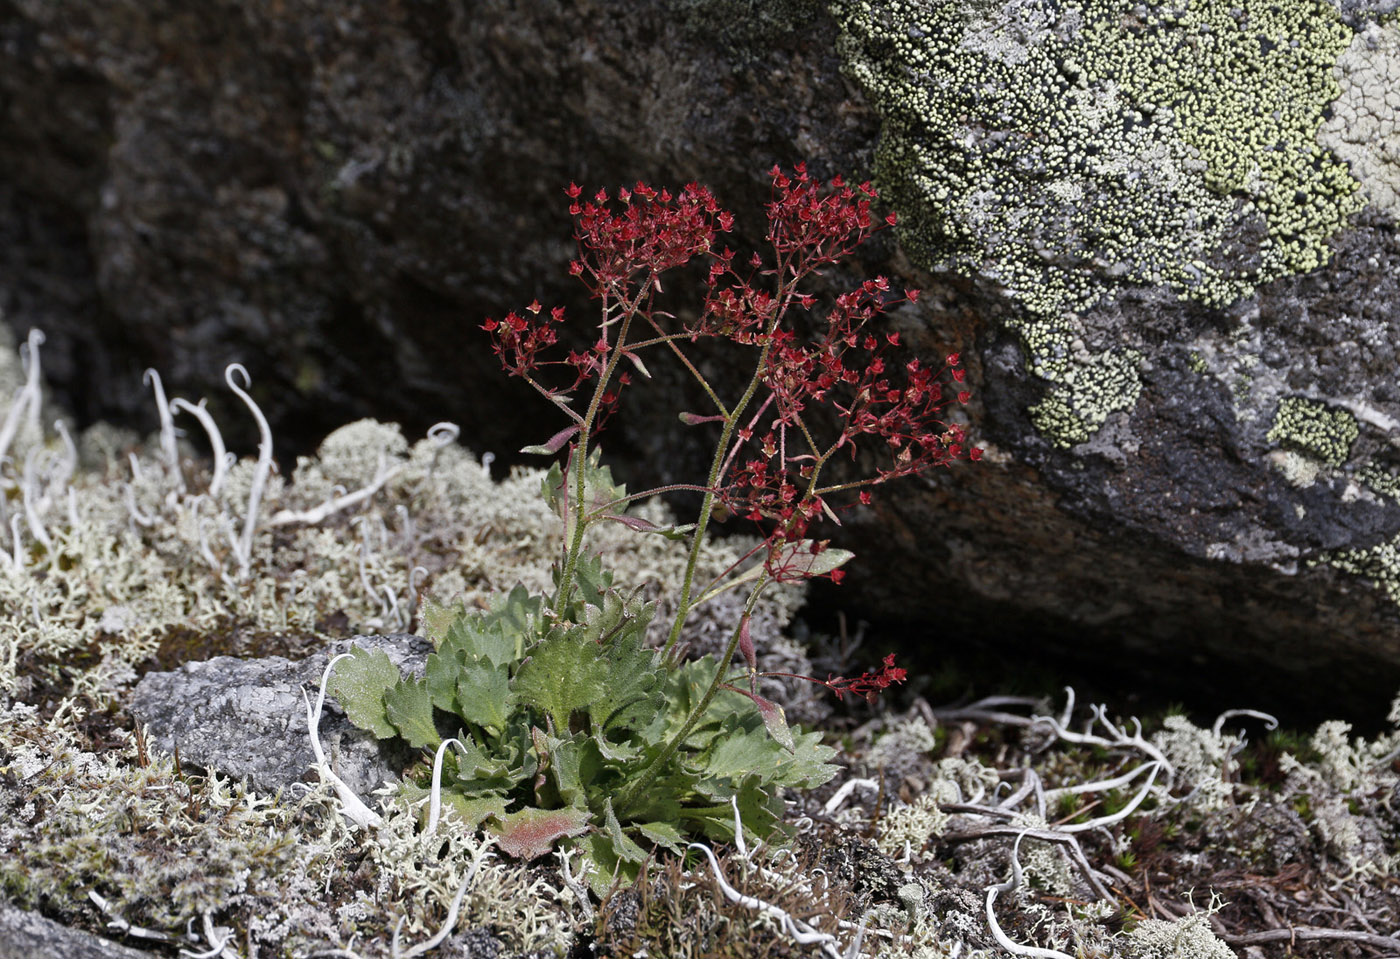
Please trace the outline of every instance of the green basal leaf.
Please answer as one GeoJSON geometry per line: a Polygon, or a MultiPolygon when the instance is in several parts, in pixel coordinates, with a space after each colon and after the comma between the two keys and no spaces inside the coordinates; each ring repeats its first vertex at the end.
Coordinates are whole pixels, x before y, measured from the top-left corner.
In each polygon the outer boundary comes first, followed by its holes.
{"type": "Polygon", "coordinates": [[[766,787],[760,773],[755,771],[735,782],[727,780],[708,780],[701,783],[701,791],[709,797],[710,805],[690,807],[683,812],[708,837],[717,841],[731,841],[734,837],[734,813],[732,804],[737,802],[746,834],[758,838],[767,837],[783,814],[784,806],[776,788],[766,787]]]}
{"type": "Polygon", "coordinates": [[[513,685],[519,702],[536,708],[550,716],[557,730],[568,730],[571,714],[576,710],[587,711],[590,705],[608,695],[609,672],[603,649],[589,638],[582,628],[575,628],[538,644],[516,674],[513,685]]]}
{"type": "Polygon", "coordinates": [[[762,769],[766,781],[779,785],[813,788],[830,780],[839,768],[824,761],[835,755],[835,749],[822,745],[820,733],[801,733],[793,738],[794,748],[789,751],[773,740],[755,719],[751,710],[747,717],[733,716],[727,724],[729,728],[714,740],[713,748],[706,754],[704,769],[707,776],[738,780],[754,769],[762,769]]]}
{"type": "Polygon", "coordinates": [[[582,807],[588,805],[588,790],[599,770],[601,764],[596,745],[587,735],[581,733],[567,739],[546,737],[549,754],[549,766],[560,800],[566,805],[582,807]]]}
{"type": "Polygon", "coordinates": [[[466,795],[507,794],[521,784],[532,779],[538,768],[534,754],[515,749],[504,755],[496,751],[489,752],[470,742],[466,742],[466,748],[459,753],[449,751],[449,756],[456,760],[455,774],[450,777],[444,775],[444,782],[451,782],[454,790],[466,795]]]}
{"type": "Polygon", "coordinates": [[[327,688],[340,704],[353,724],[372,733],[379,739],[393,738],[398,732],[387,714],[384,699],[385,692],[400,681],[399,670],[382,650],[369,651],[357,646],[351,649],[351,657],[336,664],[327,688]]]}
{"type": "Polygon", "coordinates": [[[423,634],[436,649],[440,647],[453,623],[465,613],[465,605],[460,602],[449,605],[441,605],[425,595],[421,600],[420,613],[423,634]]]}
{"type": "Polygon", "coordinates": [[[599,751],[600,758],[614,764],[624,764],[637,759],[642,755],[641,747],[624,743],[615,743],[600,734],[594,742],[599,751]]]}
{"type": "MultiPolygon", "coordinates": [[[[511,690],[509,676],[506,668],[480,662],[463,665],[457,672],[454,713],[467,721],[483,727],[493,727],[498,730],[505,730],[514,709],[515,695],[511,690]]],[[[439,701],[434,697],[435,705],[439,701]]]]}
{"type": "Polygon", "coordinates": [[[591,866],[587,871],[587,882],[591,892],[606,902],[611,886],[616,882],[626,887],[634,883],[640,871],[639,865],[625,862],[614,848],[611,838],[600,829],[573,841],[583,854],[583,860],[591,866]]]}
{"type": "Polygon", "coordinates": [[[637,829],[645,837],[658,845],[678,854],[682,852],[687,838],[670,822],[658,821],[638,824],[637,829]]]}
{"type": "Polygon", "coordinates": [[[415,748],[435,747],[441,740],[433,721],[431,698],[426,680],[404,679],[384,693],[383,702],[387,718],[402,738],[415,748]]]}
{"type": "Polygon", "coordinates": [[[611,731],[635,729],[647,723],[662,707],[665,693],[661,683],[667,672],[655,651],[645,646],[647,628],[655,612],[655,604],[629,603],[624,605],[614,592],[609,592],[589,629],[597,629],[604,642],[609,679],[603,695],[590,706],[590,715],[600,735],[611,731]]]}
{"type": "Polygon", "coordinates": [[[522,586],[517,586],[504,599],[498,599],[489,611],[470,611],[460,607],[437,643],[439,655],[451,656],[459,662],[473,662],[487,659],[496,666],[512,665],[522,657],[525,649],[538,638],[541,604],[540,598],[530,596],[522,586]]]}
{"type": "Polygon", "coordinates": [[[647,852],[633,840],[625,834],[613,810],[611,798],[607,798],[604,802],[604,822],[603,827],[612,844],[612,848],[618,857],[628,862],[639,863],[645,859],[647,852]]]}
{"type": "Polygon", "coordinates": [[[501,636],[511,642],[509,652],[503,647],[482,650],[481,656],[492,660],[496,665],[513,664],[521,659],[525,651],[538,637],[542,619],[543,601],[541,597],[533,596],[521,585],[517,584],[506,597],[493,605],[487,616],[494,623],[499,625],[501,636]]]}
{"type": "MultiPolygon", "coordinates": [[[[461,826],[469,830],[476,830],[489,816],[504,816],[509,802],[500,794],[487,794],[470,797],[457,791],[444,789],[441,793],[441,801],[445,816],[449,811],[460,821],[461,826]]],[[[427,815],[427,801],[431,790],[410,781],[406,781],[400,785],[399,793],[410,806],[422,802],[423,816],[427,815]]]]}
{"type": "Polygon", "coordinates": [[[425,668],[425,677],[430,697],[435,707],[449,713],[459,713],[459,706],[457,700],[457,679],[468,661],[467,654],[463,651],[449,646],[427,657],[425,668]]]}
{"type": "Polygon", "coordinates": [[[840,769],[827,761],[837,753],[835,749],[822,743],[822,735],[817,731],[800,732],[796,735],[793,753],[778,767],[774,781],[786,786],[805,789],[816,788],[831,780],[840,769]]]}

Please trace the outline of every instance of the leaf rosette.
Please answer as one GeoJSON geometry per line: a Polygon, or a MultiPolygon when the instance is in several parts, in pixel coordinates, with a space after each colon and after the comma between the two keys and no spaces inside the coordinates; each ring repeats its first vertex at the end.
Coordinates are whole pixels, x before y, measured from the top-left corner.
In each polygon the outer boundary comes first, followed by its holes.
{"type": "MultiPolygon", "coordinates": [[[[421,679],[402,675],[383,652],[360,649],[337,665],[329,687],[353,723],[382,739],[398,738],[432,753],[452,739],[442,758],[441,801],[463,828],[493,831],[504,852],[530,859],[561,846],[582,852],[594,890],[603,891],[616,879],[630,884],[648,853],[659,846],[679,853],[690,840],[731,841],[735,832],[734,802],[749,839],[782,840],[782,789],[812,788],[828,781],[837,770],[819,734],[788,728],[778,705],[722,688],[644,789],[619,809],[620,798],[681,730],[713,680],[718,664],[710,655],[676,665],[645,641],[655,606],[622,596],[597,557],[579,563],[577,597],[562,622],[546,617],[544,600],[518,587],[486,611],[427,605],[423,629],[434,646],[421,679]]],[[[408,772],[401,789],[412,802],[431,793],[433,756],[428,752],[408,772]]]]}

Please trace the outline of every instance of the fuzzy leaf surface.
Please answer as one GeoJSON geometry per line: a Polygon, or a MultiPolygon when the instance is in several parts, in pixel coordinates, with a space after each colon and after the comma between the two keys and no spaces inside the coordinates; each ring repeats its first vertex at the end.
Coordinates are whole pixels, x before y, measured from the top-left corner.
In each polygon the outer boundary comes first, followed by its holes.
{"type": "Polygon", "coordinates": [[[458,672],[455,693],[455,714],[468,721],[484,727],[505,728],[513,711],[515,696],[510,687],[509,675],[504,667],[496,667],[487,662],[465,664],[458,672]]]}
{"type": "Polygon", "coordinates": [[[576,836],[587,829],[590,819],[588,811],[574,808],[551,810],[528,808],[496,817],[496,823],[488,827],[499,837],[498,846],[507,854],[523,860],[529,860],[549,852],[557,840],[565,837],[576,836]]]}
{"type": "Polygon", "coordinates": [[[403,679],[385,693],[383,699],[387,719],[404,739],[414,748],[435,747],[441,740],[433,721],[432,702],[426,679],[403,679]]]}
{"type": "Polygon", "coordinates": [[[576,710],[588,710],[590,705],[608,695],[609,669],[601,648],[580,629],[573,629],[539,643],[515,676],[514,687],[520,702],[534,707],[550,715],[557,730],[568,730],[570,716],[576,710]]]}
{"type": "Polygon", "coordinates": [[[393,738],[398,734],[386,711],[384,696],[387,691],[400,681],[400,673],[383,650],[370,651],[357,646],[351,649],[351,657],[336,664],[326,688],[340,704],[353,724],[372,733],[379,739],[393,738]]]}

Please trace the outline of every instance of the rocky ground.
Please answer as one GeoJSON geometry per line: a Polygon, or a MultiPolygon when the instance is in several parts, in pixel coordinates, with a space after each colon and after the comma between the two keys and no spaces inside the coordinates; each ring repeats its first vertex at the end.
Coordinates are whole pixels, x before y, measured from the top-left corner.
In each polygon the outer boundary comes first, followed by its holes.
{"type": "MultiPolygon", "coordinates": [[[[147,440],[100,426],[73,437],[41,415],[42,393],[12,360],[0,372],[16,402],[0,422],[12,465],[5,467],[0,589],[0,900],[0,954],[129,956],[110,943],[71,944],[64,927],[155,955],[587,957],[913,956],[1246,957],[1399,956],[1400,700],[1374,737],[1358,737],[1341,721],[1289,733],[1248,709],[1213,718],[1162,713],[1141,724],[1109,707],[1007,696],[949,705],[898,692],[877,707],[821,700],[809,683],[766,690],[837,749],[838,776],[818,790],[790,795],[788,846],[692,847],[685,860],[658,854],[637,886],[594,897],[561,855],[516,862],[467,829],[423,833],[419,815],[389,790],[362,796],[381,810],[382,824],[361,829],[342,816],[343,799],[317,780],[298,686],[313,690],[330,644],[356,634],[411,634],[420,591],[481,601],[517,582],[543,589],[558,522],[538,504],[538,472],[496,477],[444,427],[411,444],[396,427],[364,421],[336,432],[284,477],[266,459],[200,461],[167,429],[147,440]],[[163,713],[152,708],[151,688],[200,675],[206,701],[163,713]],[[213,717],[241,734],[222,745],[197,735],[213,717]],[[235,692],[246,670],[264,678],[235,692]]],[[[793,618],[801,591],[776,592],[754,615],[761,669],[817,675],[859,669],[878,658],[879,637],[805,635],[793,618]]],[[[662,540],[617,527],[597,542],[623,576],[664,583],[680,561],[662,540]]],[[[720,605],[688,627],[697,651],[713,646],[735,611],[720,605]]],[[[353,741],[332,742],[333,706],[321,731],[334,764],[351,762],[353,741]]],[[[702,563],[722,570],[740,545],[716,542],[702,563]]]]}

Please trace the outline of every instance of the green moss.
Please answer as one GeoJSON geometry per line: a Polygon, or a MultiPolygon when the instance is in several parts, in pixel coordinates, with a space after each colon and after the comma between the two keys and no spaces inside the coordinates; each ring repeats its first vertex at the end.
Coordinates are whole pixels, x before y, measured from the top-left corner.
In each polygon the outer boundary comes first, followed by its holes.
{"type": "Polygon", "coordinates": [[[1268,441],[1289,447],[1330,465],[1339,466],[1346,461],[1352,445],[1360,433],[1356,418],[1346,411],[1332,409],[1323,403],[1300,397],[1287,397],[1281,400],[1272,426],[1267,436],[1268,441]]]}

